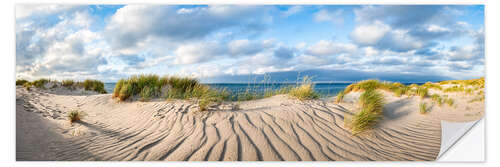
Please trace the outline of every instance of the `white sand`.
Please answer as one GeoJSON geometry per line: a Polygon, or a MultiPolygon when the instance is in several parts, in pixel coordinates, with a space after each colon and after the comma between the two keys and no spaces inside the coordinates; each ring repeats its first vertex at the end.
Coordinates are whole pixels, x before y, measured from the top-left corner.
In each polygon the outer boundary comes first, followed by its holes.
{"type": "MultiPolygon", "coordinates": [[[[329,100],[300,101],[281,95],[253,101],[241,102],[237,111],[230,110],[239,103],[227,103],[205,112],[198,112],[197,105],[193,102],[177,100],[171,101],[158,100],[153,102],[118,102],[111,98],[111,94],[99,95],[80,95],[61,90],[50,93],[36,89],[28,91],[19,86],[16,90],[16,160],[164,160],[175,161],[192,160],[196,161],[239,160],[264,160],[268,161],[291,160],[398,160],[435,160],[440,150],[441,120],[461,122],[480,119],[484,113],[484,102],[467,103],[472,97],[457,94],[449,96],[455,99],[455,107],[432,105],[431,112],[425,115],[419,114],[418,105],[421,99],[417,97],[405,97],[397,98],[385,92],[387,103],[385,107],[383,120],[372,130],[353,136],[343,123],[344,114],[356,112],[356,100],[360,93],[351,93],[346,95],[345,102],[338,105],[329,100]],[[72,110],[79,110],[87,113],[82,122],[70,124],[65,115],[72,110]]],[[[430,99],[424,99],[430,104],[430,99]]]]}

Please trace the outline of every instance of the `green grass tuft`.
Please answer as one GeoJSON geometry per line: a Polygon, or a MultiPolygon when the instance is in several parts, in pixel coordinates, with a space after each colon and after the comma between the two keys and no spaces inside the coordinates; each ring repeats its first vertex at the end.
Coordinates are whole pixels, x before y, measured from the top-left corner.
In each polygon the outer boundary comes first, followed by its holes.
{"type": "Polygon", "coordinates": [[[17,79],[16,82],[16,86],[19,85],[19,86],[23,86],[24,84],[29,82],[29,81],[22,79],[17,79]]]}
{"type": "Polygon", "coordinates": [[[416,94],[422,98],[422,99],[428,96],[428,88],[424,87],[417,87],[416,92],[416,94]]]}
{"type": "Polygon", "coordinates": [[[76,88],[77,84],[75,81],[71,80],[63,80],[62,82],[62,86],[69,89],[74,90],[76,88]]]}
{"type": "Polygon", "coordinates": [[[105,89],[104,90],[104,86],[103,82],[96,80],[95,80],[88,79],[84,81],[83,84],[84,89],[90,91],[94,91],[103,94],[107,93],[105,89]]]}
{"type": "Polygon", "coordinates": [[[39,79],[32,82],[32,85],[37,88],[41,89],[45,89],[45,84],[49,83],[50,81],[50,80],[43,78],[41,79],[39,79]]]}
{"type": "Polygon", "coordinates": [[[71,123],[78,121],[80,121],[82,118],[83,117],[83,113],[79,111],[75,110],[71,111],[68,113],[68,117],[71,123]]]}
{"type": "Polygon", "coordinates": [[[314,82],[313,84],[309,77],[305,76],[307,77],[304,77],[302,83],[298,86],[295,87],[290,90],[289,95],[296,98],[300,100],[307,100],[320,98],[318,93],[314,91],[314,82]]]}
{"type": "Polygon", "coordinates": [[[344,95],[345,97],[344,91],[340,91],[337,95],[335,99],[335,103],[341,103],[343,101],[344,95]]]}
{"type": "Polygon", "coordinates": [[[421,102],[419,105],[420,111],[419,109],[420,113],[421,114],[425,114],[430,111],[429,110],[429,109],[426,103],[425,102],[421,102]]]}
{"type": "Polygon", "coordinates": [[[353,135],[364,131],[373,128],[376,124],[381,118],[384,104],[384,100],[383,95],[379,93],[374,90],[369,90],[360,95],[359,101],[359,105],[362,110],[355,114],[350,120],[346,121],[351,129],[353,135]]]}
{"type": "Polygon", "coordinates": [[[447,98],[445,101],[445,103],[449,105],[450,107],[453,106],[454,102],[455,101],[451,98],[447,98]]]}

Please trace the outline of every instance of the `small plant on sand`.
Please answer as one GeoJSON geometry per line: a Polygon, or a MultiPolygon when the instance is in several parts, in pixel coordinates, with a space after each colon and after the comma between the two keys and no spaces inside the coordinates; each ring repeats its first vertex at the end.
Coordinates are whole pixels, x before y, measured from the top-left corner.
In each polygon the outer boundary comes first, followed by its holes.
{"type": "Polygon", "coordinates": [[[68,117],[71,123],[78,121],[80,121],[82,119],[83,115],[83,113],[79,111],[75,110],[73,110],[68,113],[68,117]]]}
{"type": "Polygon", "coordinates": [[[442,105],[444,101],[444,99],[440,96],[436,94],[435,94],[431,95],[432,102],[433,101],[435,102],[439,105],[437,106],[442,106],[442,105]]]}
{"type": "Polygon", "coordinates": [[[465,88],[465,94],[468,95],[472,95],[474,92],[475,91],[471,88],[467,88],[466,90],[465,88]]]}
{"type": "Polygon", "coordinates": [[[16,86],[22,86],[26,83],[30,81],[28,81],[23,79],[17,79],[16,82],[16,86]]]}
{"type": "Polygon", "coordinates": [[[449,105],[450,107],[453,106],[454,102],[455,101],[451,98],[447,98],[445,101],[445,103],[449,105]]]}
{"type": "Polygon", "coordinates": [[[341,103],[343,100],[345,94],[343,93],[345,92],[341,90],[337,95],[335,99],[335,103],[341,103]]]}
{"type": "Polygon", "coordinates": [[[425,98],[428,94],[428,88],[422,87],[418,87],[416,91],[416,94],[421,97],[421,99],[425,98]]]}
{"type": "Polygon", "coordinates": [[[378,121],[382,118],[382,112],[384,104],[384,100],[383,95],[379,93],[374,90],[370,90],[364,92],[359,99],[359,104],[362,110],[355,114],[351,119],[347,121],[348,123],[348,127],[350,127],[353,135],[362,132],[375,126],[378,121]]]}
{"type": "Polygon", "coordinates": [[[28,82],[27,82],[23,84],[23,87],[27,89],[26,90],[30,91],[32,86],[32,83],[28,82]]]}
{"type": "Polygon", "coordinates": [[[315,99],[319,98],[319,94],[314,91],[314,85],[310,79],[311,78],[305,77],[304,76],[302,83],[298,86],[291,89],[289,93],[292,97],[295,97],[300,100],[306,100],[315,99]]]}
{"type": "Polygon", "coordinates": [[[426,103],[425,102],[421,102],[419,105],[420,110],[420,114],[426,114],[427,113],[429,109],[426,103]]]}

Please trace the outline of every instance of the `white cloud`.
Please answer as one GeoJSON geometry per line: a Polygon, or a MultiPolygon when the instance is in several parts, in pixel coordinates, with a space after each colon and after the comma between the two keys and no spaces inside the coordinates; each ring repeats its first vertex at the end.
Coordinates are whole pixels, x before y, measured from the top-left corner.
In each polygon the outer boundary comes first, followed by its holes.
{"type": "Polygon", "coordinates": [[[266,42],[268,41],[264,41],[260,43],[256,42],[252,42],[247,39],[240,39],[238,40],[234,40],[228,43],[228,49],[230,54],[235,55],[248,55],[255,54],[271,46],[266,42]]]}
{"type": "Polygon", "coordinates": [[[176,57],[174,61],[176,65],[177,64],[189,64],[200,63],[202,62],[215,60],[216,57],[221,55],[224,51],[217,42],[206,42],[204,43],[197,43],[182,45],[175,50],[174,52],[176,57]]]}
{"type": "Polygon", "coordinates": [[[343,53],[351,53],[356,51],[357,50],[357,46],[349,43],[339,43],[331,41],[321,40],[313,45],[308,47],[307,52],[308,53],[312,55],[324,56],[327,55],[333,55],[343,53]]]}
{"type": "Polygon", "coordinates": [[[324,9],[323,9],[318,12],[314,14],[314,17],[315,21],[321,22],[322,21],[330,21],[336,24],[343,24],[344,20],[342,14],[343,14],[343,10],[338,10],[332,11],[324,9]]]}
{"type": "Polygon", "coordinates": [[[282,11],[282,15],[281,13],[282,17],[288,17],[299,12],[303,10],[303,6],[295,6],[291,7],[287,10],[283,12],[282,11]]]}
{"type": "Polygon", "coordinates": [[[201,39],[212,33],[225,28],[240,28],[249,33],[261,31],[268,20],[267,13],[267,7],[263,6],[230,6],[220,5],[204,7],[184,8],[178,9],[174,6],[156,5],[128,5],[116,11],[112,17],[106,28],[106,33],[109,37],[112,46],[119,49],[133,47],[138,43],[145,40],[154,39],[163,39],[164,41],[176,43],[185,41],[201,39]]]}
{"type": "Polygon", "coordinates": [[[388,25],[386,25],[381,22],[375,22],[374,24],[368,25],[364,25],[358,26],[352,31],[350,35],[353,40],[357,43],[364,45],[373,45],[375,44],[387,34],[391,29],[388,25]]]}

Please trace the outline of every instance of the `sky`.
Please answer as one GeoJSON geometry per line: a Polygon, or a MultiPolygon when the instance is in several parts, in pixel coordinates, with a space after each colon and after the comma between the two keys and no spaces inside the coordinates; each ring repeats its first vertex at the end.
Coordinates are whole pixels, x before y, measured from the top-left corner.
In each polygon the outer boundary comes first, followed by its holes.
{"type": "Polygon", "coordinates": [[[198,78],[203,82],[247,82],[253,76],[268,76],[281,80],[296,80],[298,74],[312,75],[315,81],[351,81],[372,78],[399,81],[421,81],[451,79],[466,79],[483,77],[485,73],[484,36],[484,5],[301,5],[252,5],[248,6],[234,5],[42,5],[25,4],[16,6],[16,77],[31,80],[41,78],[82,80],[87,79],[97,79],[108,82],[139,74],[148,74],[186,76],[198,78]]]}

